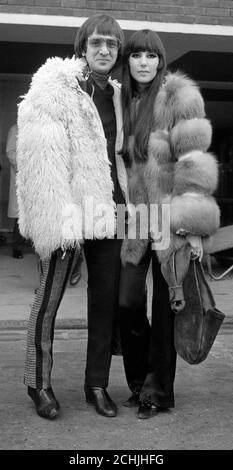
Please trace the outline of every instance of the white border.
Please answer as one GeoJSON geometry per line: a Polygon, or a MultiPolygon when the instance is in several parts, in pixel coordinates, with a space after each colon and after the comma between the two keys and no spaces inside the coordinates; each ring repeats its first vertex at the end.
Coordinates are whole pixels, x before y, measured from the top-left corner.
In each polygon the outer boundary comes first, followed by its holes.
{"type": "MultiPolygon", "coordinates": [[[[118,19],[118,21],[123,30],[138,30],[144,28],[149,28],[159,32],[161,32],[191,34],[225,36],[233,36],[233,26],[232,26],[197,24],[175,23],[154,22],[146,21],[135,21],[118,19]]],[[[88,17],[75,17],[51,15],[18,14],[12,13],[0,13],[0,24],[25,25],[61,27],[73,28],[81,26],[88,17]]]]}

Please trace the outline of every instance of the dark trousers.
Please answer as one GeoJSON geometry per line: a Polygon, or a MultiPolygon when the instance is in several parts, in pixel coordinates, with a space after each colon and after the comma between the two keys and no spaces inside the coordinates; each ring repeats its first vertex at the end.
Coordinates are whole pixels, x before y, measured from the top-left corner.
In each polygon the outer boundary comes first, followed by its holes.
{"type": "Polygon", "coordinates": [[[121,240],[113,239],[106,239],[102,240],[86,241],[84,245],[84,250],[88,273],[88,288],[87,292],[88,298],[88,334],[87,357],[85,376],[86,385],[106,388],[108,384],[113,342],[113,338],[118,308],[119,292],[119,282],[121,265],[120,258],[121,240]]]}
{"type": "Polygon", "coordinates": [[[14,224],[12,239],[12,249],[19,250],[21,251],[22,250],[24,246],[26,241],[24,237],[20,234],[18,223],[18,218],[16,218],[14,224]]]}
{"type": "MultiPolygon", "coordinates": [[[[88,271],[88,339],[86,373],[86,383],[91,386],[107,387],[112,353],[112,345],[118,306],[119,293],[120,259],[121,240],[108,240],[86,241],[84,245],[85,254],[88,271]]],[[[61,302],[72,267],[75,251],[68,250],[63,260],[61,250],[56,250],[50,258],[40,262],[40,286],[36,293],[33,304],[28,326],[26,361],[24,381],[26,385],[36,388],[48,388],[51,384],[51,374],[53,362],[53,346],[54,328],[57,311],[61,302]]]]}
{"type": "Polygon", "coordinates": [[[51,384],[51,374],[53,362],[53,343],[56,314],[64,294],[66,286],[72,266],[74,254],[74,250],[68,250],[64,259],[62,259],[62,251],[58,250],[53,253],[51,257],[40,262],[40,286],[36,291],[28,326],[26,360],[24,382],[27,385],[34,388],[48,388],[51,384]]]}
{"type": "Polygon", "coordinates": [[[120,322],[122,342],[122,348],[125,371],[128,384],[131,390],[137,389],[141,389],[140,398],[143,400],[149,397],[155,405],[165,407],[174,407],[174,384],[176,365],[176,353],[174,345],[174,314],[171,310],[169,300],[168,287],[162,275],[160,267],[155,252],[149,249],[137,267],[129,264],[122,268],[120,284],[120,322]],[[149,327],[145,309],[146,278],[151,258],[152,256],[153,289],[151,330],[149,327]]]}
{"type": "Polygon", "coordinates": [[[121,268],[119,299],[119,318],[123,359],[127,382],[132,391],[136,391],[141,390],[143,384],[146,378],[148,367],[148,359],[150,339],[150,325],[147,316],[147,304],[146,277],[151,259],[150,250],[146,254],[137,266],[129,264],[121,268]]]}

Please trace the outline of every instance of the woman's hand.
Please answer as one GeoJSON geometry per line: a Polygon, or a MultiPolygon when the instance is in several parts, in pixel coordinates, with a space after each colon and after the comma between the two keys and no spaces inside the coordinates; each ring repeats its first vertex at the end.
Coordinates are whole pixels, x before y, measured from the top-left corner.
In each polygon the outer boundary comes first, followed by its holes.
{"type": "Polygon", "coordinates": [[[188,241],[192,248],[192,253],[195,257],[196,259],[197,257],[200,263],[203,257],[203,249],[202,238],[197,236],[189,235],[187,235],[186,240],[188,241]]]}

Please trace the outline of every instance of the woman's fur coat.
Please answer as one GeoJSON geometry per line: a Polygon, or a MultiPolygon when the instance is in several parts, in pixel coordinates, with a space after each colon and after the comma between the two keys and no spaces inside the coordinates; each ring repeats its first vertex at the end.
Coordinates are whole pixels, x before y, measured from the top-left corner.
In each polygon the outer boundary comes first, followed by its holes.
{"type": "MultiPolygon", "coordinates": [[[[180,236],[175,233],[182,228],[184,233],[204,237],[203,240],[210,240],[209,236],[219,228],[219,209],[212,195],[216,189],[218,180],[218,167],[215,157],[207,152],[211,142],[212,130],[210,123],[205,117],[204,102],[197,86],[192,80],[178,72],[168,74],[156,98],[154,105],[154,127],[149,139],[148,150],[148,161],[144,164],[136,164],[134,160],[132,167],[127,170],[130,202],[137,206],[142,203],[151,204],[160,204],[164,202],[170,206],[170,241],[169,246],[162,250],[158,249],[157,254],[161,262],[167,259],[171,253],[186,243],[185,236],[180,236]]],[[[137,264],[143,255],[148,244],[148,239],[140,239],[137,233],[137,240],[125,239],[122,248],[122,260],[137,264]]],[[[130,147],[133,143],[133,135],[130,147]]],[[[153,240],[153,232],[150,236],[153,240]]]]}
{"type": "MultiPolygon", "coordinates": [[[[64,249],[77,244],[85,238],[96,238],[113,237],[115,230],[115,209],[112,196],[113,190],[106,141],[101,120],[93,101],[80,85],[84,78],[82,73],[86,63],[81,59],[66,59],[54,58],[48,60],[33,77],[30,89],[19,106],[18,117],[18,150],[17,154],[18,166],[17,188],[19,207],[19,226],[22,234],[33,241],[36,252],[43,258],[49,257],[53,251],[60,247],[64,249]],[[102,213],[97,211],[101,204],[105,204],[107,210],[102,213]]],[[[124,164],[117,152],[122,146],[122,116],[119,84],[111,80],[114,90],[113,101],[115,109],[117,126],[116,151],[116,163],[119,182],[127,201],[127,177],[124,164]]]]}

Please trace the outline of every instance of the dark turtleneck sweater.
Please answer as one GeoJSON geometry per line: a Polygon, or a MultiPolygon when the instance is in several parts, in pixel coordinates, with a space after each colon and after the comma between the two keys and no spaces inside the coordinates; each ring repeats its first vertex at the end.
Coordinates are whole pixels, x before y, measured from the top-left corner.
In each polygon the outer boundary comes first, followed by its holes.
{"type": "Polygon", "coordinates": [[[115,154],[116,128],[116,119],[113,101],[113,95],[114,91],[112,86],[108,82],[109,75],[100,76],[100,74],[92,73],[86,83],[86,91],[92,98],[101,119],[107,143],[107,151],[109,160],[111,164],[111,176],[114,186],[113,199],[116,204],[123,204],[125,203],[123,195],[118,181],[116,165],[115,154]]]}

